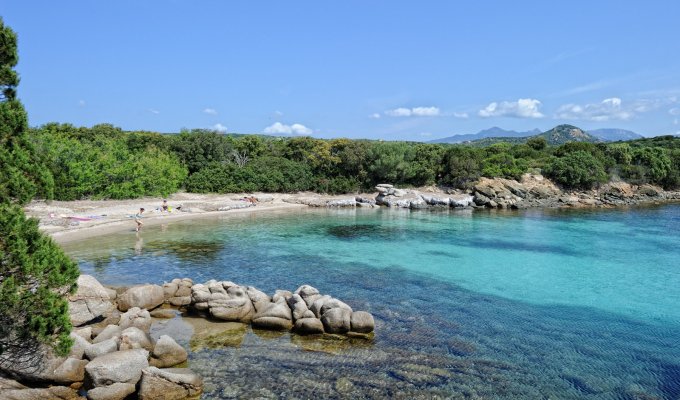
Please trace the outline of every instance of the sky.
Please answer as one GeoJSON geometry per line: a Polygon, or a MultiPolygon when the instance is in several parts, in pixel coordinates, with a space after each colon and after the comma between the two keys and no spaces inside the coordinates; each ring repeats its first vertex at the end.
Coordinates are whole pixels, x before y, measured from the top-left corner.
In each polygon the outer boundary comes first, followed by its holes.
{"type": "Polygon", "coordinates": [[[84,127],[107,122],[125,129],[176,132],[183,128],[207,128],[225,132],[426,141],[458,134],[472,133],[494,126],[520,131],[551,128],[565,122],[585,129],[610,128],[630,129],[646,136],[680,133],[680,1],[620,1],[391,1],[193,1],[163,0],[71,1],[0,0],[0,17],[19,34],[19,96],[27,109],[31,126],[58,121],[84,127]]]}

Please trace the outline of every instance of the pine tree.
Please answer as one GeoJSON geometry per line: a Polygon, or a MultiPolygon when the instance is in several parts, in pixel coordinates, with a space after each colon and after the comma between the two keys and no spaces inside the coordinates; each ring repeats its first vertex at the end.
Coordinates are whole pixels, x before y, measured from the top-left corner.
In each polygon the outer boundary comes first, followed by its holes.
{"type": "Polygon", "coordinates": [[[68,315],[68,306],[65,295],[74,288],[79,272],[77,267],[50,238],[40,233],[36,219],[26,219],[21,206],[37,195],[49,199],[53,191],[53,181],[48,169],[41,163],[27,136],[27,116],[22,104],[16,98],[16,89],[19,79],[14,67],[18,61],[16,34],[0,20],[0,286],[0,367],[20,364],[30,368],[32,361],[38,361],[45,344],[62,355],[68,352],[72,342],[68,336],[71,328],[68,315]]]}

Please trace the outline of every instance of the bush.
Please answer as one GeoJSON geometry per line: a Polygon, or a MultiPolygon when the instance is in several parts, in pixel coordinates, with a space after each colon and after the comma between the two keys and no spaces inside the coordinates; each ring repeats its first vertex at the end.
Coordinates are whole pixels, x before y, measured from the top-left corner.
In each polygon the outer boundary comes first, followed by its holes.
{"type": "Polygon", "coordinates": [[[576,151],[570,152],[564,156],[554,158],[544,169],[545,174],[557,183],[569,188],[590,189],[595,185],[606,181],[608,177],[601,162],[590,153],[580,150],[576,151]]]}

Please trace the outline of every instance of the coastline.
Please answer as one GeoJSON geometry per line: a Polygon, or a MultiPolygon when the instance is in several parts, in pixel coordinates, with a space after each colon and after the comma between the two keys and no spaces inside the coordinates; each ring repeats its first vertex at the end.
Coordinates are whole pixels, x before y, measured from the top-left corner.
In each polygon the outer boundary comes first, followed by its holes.
{"type": "Polygon", "coordinates": [[[162,198],[145,198],[126,200],[33,201],[25,207],[26,214],[39,220],[41,231],[49,235],[58,243],[66,243],[80,240],[87,237],[99,236],[135,228],[134,215],[141,206],[147,210],[142,220],[145,226],[155,226],[169,222],[196,219],[223,217],[232,214],[244,214],[270,212],[289,212],[308,208],[347,207],[378,208],[380,204],[391,208],[414,209],[438,208],[502,209],[557,208],[620,208],[634,206],[680,203],[680,191],[668,191],[648,185],[636,186],[621,182],[609,183],[596,190],[584,191],[568,191],[562,190],[541,176],[526,174],[521,181],[482,178],[471,191],[447,190],[435,187],[427,187],[416,189],[402,189],[378,187],[378,193],[330,195],[307,192],[292,194],[270,193],[240,194],[198,194],[179,192],[167,197],[171,212],[160,212],[162,198]],[[258,200],[254,204],[246,200],[246,196],[258,200]]]}

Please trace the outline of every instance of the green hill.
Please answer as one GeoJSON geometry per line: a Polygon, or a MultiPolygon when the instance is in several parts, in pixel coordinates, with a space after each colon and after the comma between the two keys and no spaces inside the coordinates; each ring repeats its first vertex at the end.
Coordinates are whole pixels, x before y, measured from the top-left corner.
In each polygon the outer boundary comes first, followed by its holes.
{"type": "Polygon", "coordinates": [[[528,139],[536,137],[544,137],[548,145],[560,145],[569,142],[593,142],[591,143],[601,142],[602,140],[588,133],[577,127],[571,125],[563,124],[555,127],[547,131],[534,136],[518,137],[495,137],[485,138],[463,143],[478,147],[484,147],[501,142],[513,144],[518,144],[525,143],[528,139]]]}

